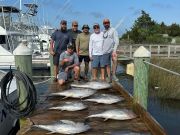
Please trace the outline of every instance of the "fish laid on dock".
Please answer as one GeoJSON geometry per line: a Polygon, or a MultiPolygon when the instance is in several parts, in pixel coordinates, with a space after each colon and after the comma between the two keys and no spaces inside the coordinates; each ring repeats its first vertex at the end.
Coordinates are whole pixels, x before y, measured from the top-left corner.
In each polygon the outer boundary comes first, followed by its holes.
{"type": "Polygon", "coordinates": [[[107,89],[112,87],[111,84],[110,84],[106,82],[96,82],[92,81],[94,82],[81,83],[77,84],[71,84],[71,87],[86,88],[88,88],[98,90],[103,89],[107,89]]]}
{"type": "Polygon", "coordinates": [[[60,106],[54,107],[49,108],[49,109],[54,110],[58,110],[65,111],[63,110],[70,111],[77,111],[82,110],[87,108],[88,107],[81,102],[65,102],[65,104],[60,106]]]}
{"type": "Polygon", "coordinates": [[[137,117],[135,113],[133,113],[133,111],[126,109],[115,109],[113,110],[108,110],[104,112],[101,113],[88,116],[87,118],[99,117],[100,118],[105,118],[105,120],[103,121],[109,120],[107,119],[122,120],[127,120],[132,119],[137,117]]]}
{"type": "Polygon", "coordinates": [[[83,98],[88,97],[94,94],[96,91],[91,89],[68,89],[70,90],[66,90],[61,92],[53,93],[49,94],[49,96],[64,96],[66,98],[70,97],[75,98],[83,98]]]}
{"type": "Polygon", "coordinates": [[[99,103],[107,104],[111,104],[119,102],[125,99],[123,97],[119,97],[114,95],[106,94],[102,94],[97,96],[83,100],[85,101],[89,101],[99,103]]]}
{"type": "Polygon", "coordinates": [[[58,133],[65,134],[76,134],[84,132],[90,129],[90,126],[83,123],[70,121],[71,120],[61,120],[59,121],[58,121],[48,125],[33,125],[33,127],[36,127],[50,131],[48,134],[58,133]]]}

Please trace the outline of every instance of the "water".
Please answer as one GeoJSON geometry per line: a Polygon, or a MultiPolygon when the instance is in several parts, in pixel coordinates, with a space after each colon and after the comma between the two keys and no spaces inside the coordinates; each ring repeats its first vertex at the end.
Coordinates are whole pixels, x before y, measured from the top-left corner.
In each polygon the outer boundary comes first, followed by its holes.
{"type": "MultiPolygon", "coordinates": [[[[166,130],[168,135],[180,135],[180,123],[179,125],[180,119],[180,100],[175,100],[161,99],[154,97],[150,96],[148,100],[148,111],[160,124],[166,130]]],[[[123,85],[126,90],[132,94],[133,94],[133,77],[130,76],[122,73],[118,75],[119,79],[120,79],[120,83],[123,85]]]]}

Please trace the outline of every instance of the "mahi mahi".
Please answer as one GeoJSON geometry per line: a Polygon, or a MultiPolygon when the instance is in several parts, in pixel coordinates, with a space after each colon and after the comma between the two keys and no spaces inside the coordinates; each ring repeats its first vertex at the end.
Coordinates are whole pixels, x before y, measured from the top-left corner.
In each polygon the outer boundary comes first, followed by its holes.
{"type": "Polygon", "coordinates": [[[111,104],[119,102],[125,99],[123,97],[119,97],[114,95],[106,94],[102,94],[97,96],[83,100],[85,101],[89,101],[99,103],[107,104],[111,104]]]}
{"type": "Polygon", "coordinates": [[[54,110],[58,110],[65,111],[63,110],[70,111],[77,111],[82,110],[87,108],[88,107],[81,102],[65,102],[65,104],[60,106],[54,107],[49,108],[49,109],[54,110]]]}
{"type": "Polygon", "coordinates": [[[69,97],[76,98],[84,98],[92,95],[97,91],[90,89],[68,89],[70,90],[66,90],[61,92],[56,93],[52,93],[48,96],[65,96],[65,98],[69,97]]]}
{"type": "Polygon", "coordinates": [[[50,131],[51,132],[47,134],[50,134],[54,133],[69,134],[76,134],[84,132],[90,129],[90,126],[83,123],[70,121],[71,120],[61,120],[59,121],[58,121],[48,125],[34,125],[32,126],[36,127],[50,131]]]}
{"type": "Polygon", "coordinates": [[[126,109],[115,109],[113,110],[108,110],[101,113],[88,116],[88,118],[97,117],[101,118],[105,118],[104,122],[105,121],[109,119],[122,120],[127,120],[131,119],[136,118],[136,114],[134,113],[133,112],[133,111],[126,109]]]}
{"type": "Polygon", "coordinates": [[[81,84],[83,83],[75,84],[71,84],[72,87],[84,88],[88,88],[98,90],[103,89],[107,89],[112,87],[111,84],[110,84],[106,82],[96,82],[92,81],[94,82],[89,82],[85,83],[81,84]]]}

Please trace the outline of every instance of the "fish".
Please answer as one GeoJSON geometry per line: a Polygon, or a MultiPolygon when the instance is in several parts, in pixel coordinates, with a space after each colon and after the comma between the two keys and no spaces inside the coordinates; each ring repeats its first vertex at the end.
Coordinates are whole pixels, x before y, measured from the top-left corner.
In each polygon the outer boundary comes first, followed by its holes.
{"type": "Polygon", "coordinates": [[[71,97],[74,98],[83,98],[88,97],[94,94],[95,92],[96,94],[96,91],[91,89],[68,89],[70,90],[66,90],[61,92],[53,93],[49,94],[49,96],[65,96],[65,98],[71,97]]]}
{"type": "Polygon", "coordinates": [[[88,107],[81,102],[65,102],[65,104],[60,106],[48,108],[51,110],[58,110],[65,111],[63,110],[70,111],[77,111],[82,110],[87,108],[88,107]]]}
{"type": "Polygon", "coordinates": [[[122,120],[127,120],[132,119],[137,117],[137,116],[133,111],[126,109],[114,109],[112,110],[108,110],[98,114],[94,114],[87,117],[88,118],[98,117],[101,118],[105,118],[104,121],[109,120],[107,119],[122,120]]]}
{"type": "Polygon", "coordinates": [[[77,84],[73,83],[72,82],[71,87],[84,88],[88,88],[98,90],[103,89],[107,89],[112,87],[112,85],[106,82],[99,82],[91,81],[93,82],[81,83],[77,84]]]}
{"type": "Polygon", "coordinates": [[[89,101],[99,103],[107,104],[111,104],[119,102],[124,100],[124,98],[123,97],[119,97],[114,95],[106,94],[103,94],[96,96],[93,98],[94,97],[83,100],[85,101],[89,101]]]}
{"type": "Polygon", "coordinates": [[[90,126],[86,124],[80,122],[76,122],[68,120],[60,120],[56,122],[51,123],[53,124],[41,125],[33,125],[33,127],[35,127],[40,128],[51,132],[47,133],[49,134],[57,133],[64,134],[76,134],[84,132],[90,129],[90,126]]]}
{"type": "Polygon", "coordinates": [[[147,132],[140,132],[126,131],[115,131],[109,134],[112,135],[151,135],[151,133],[147,132]]]}

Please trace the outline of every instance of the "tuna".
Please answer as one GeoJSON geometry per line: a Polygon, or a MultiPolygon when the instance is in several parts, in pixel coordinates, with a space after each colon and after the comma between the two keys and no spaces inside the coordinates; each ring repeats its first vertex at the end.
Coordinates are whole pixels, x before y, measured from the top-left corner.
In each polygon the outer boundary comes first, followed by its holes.
{"type": "Polygon", "coordinates": [[[54,110],[58,110],[65,111],[63,110],[70,111],[77,111],[82,110],[87,108],[88,107],[81,102],[65,102],[65,104],[60,106],[54,107],[49,108],[49,109],[54,110]]]}
{"type": "Polygon", "coordinates": [[[49,134],[57,133],[66,134],[76,134],[84,132],[90,129],[90,126],[83,123],[70,121],[71,120],[61,120],[56,122],[55,122],[51,124],[45,125],[32,125],[35,127],[40,128],[51,132],[47,133],[49,134]]]}
{"type": "Polygon", "coordinates": [[[103,121],[109,120],[107,119],[122,120],[127,120],[132,119],[137,117],[135,113],[134,114],[131,110],[125,109],[116,109],[112,110],[108,110],[101,113],[88,116],[87,118],[90,118],[97,117],[106,119],[103,121]]]}
{"type": "Polygon", "coordinates": [[[103,89],[107,89],[112,87],[111,84],[110,84],[106,82],[96,82],[92,81],[94,82],[81,83],[77,84],[71,84],[72,87],[84,88],[88,88],[98,90],[103,89]]]}

